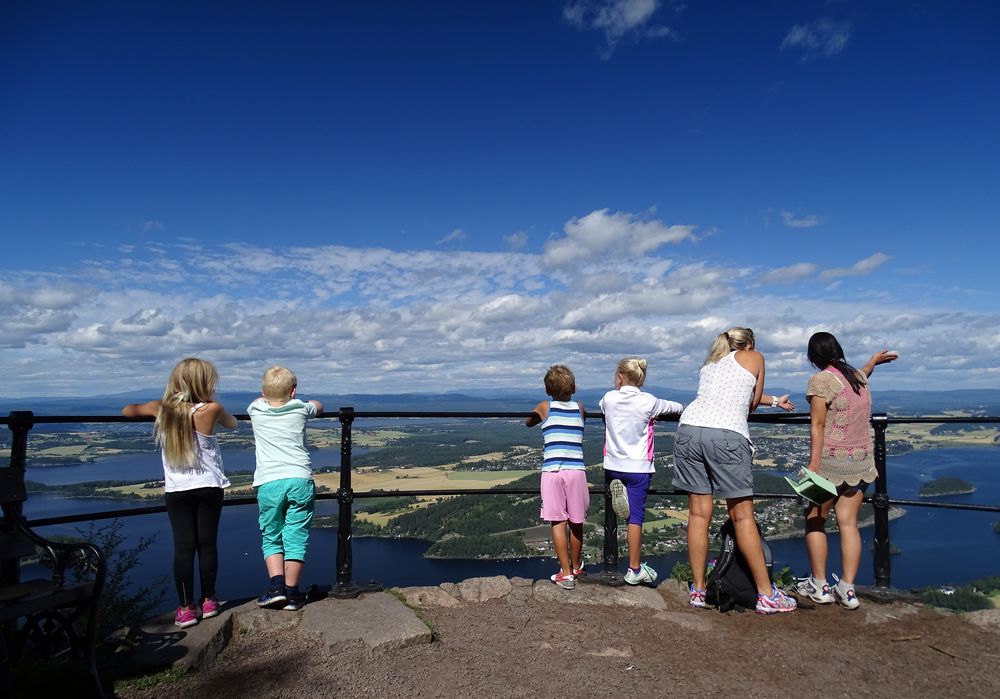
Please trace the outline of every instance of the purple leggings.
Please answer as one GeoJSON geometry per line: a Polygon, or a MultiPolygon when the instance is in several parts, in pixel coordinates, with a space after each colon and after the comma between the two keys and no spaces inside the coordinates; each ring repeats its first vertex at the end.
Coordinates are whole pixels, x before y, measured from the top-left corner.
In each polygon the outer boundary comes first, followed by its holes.
{"type": "Polygon", "coordinates": [[[652,476],[652,473],[636,473],[605,470],[605,478],[606,482],[617,479],[621,481],[625,487],[629,506],[629,513],[628,524],[643,525],[645,517],[645,504],[652,476]]]}

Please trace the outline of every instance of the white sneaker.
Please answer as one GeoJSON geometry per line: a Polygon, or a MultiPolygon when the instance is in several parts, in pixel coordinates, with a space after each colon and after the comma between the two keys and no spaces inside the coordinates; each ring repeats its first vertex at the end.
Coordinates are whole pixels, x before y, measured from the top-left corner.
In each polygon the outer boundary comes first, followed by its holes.
{"type": "Polygon", "coordinates": [[[860,602],[857,598],[854,585],[840,580],[836,575],[833,576],[837,583],[832,589],[833,594],[840,606],[850,610],[856,609],[860,606],[860,602]]]}
{"type": "Polygon", "coordinates": [[[829,604],[835,601],[830,585],[824,579],[822,582],[818,581],[810,575],[799,580],[796,587],[796,592],[801,596],[807,597],[818,604],[829,604]]]}
{"type": "Polygon", "coordinates": [[[639,573],[634,573],[630,567],[624,577],[625,582],[631,585],[638,585],[644,582],[649,583],[653,583],[657,577],[656,571],[646,563],[641,563],[639,573]]]}
{"type": "Polygon", "coordinates": [[[622,522],[627,522],[630,514],[630,511],[626,488],[621,480],[615,479],[610,482],[609,487],[611,495],[612,507],[615,512],[622,522]]]}

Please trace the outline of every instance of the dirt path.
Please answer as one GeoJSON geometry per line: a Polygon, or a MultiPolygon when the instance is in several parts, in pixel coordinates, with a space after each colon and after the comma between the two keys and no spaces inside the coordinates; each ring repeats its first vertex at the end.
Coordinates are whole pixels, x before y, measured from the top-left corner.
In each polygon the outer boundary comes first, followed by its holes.
{"type": "Polygon", "coordinates": [[[832,606],[803,608],[795,613],[764,617],[749,613],[723,615],[713,610],[688,610],[682,592],[667,582],[658,589],[666,602],[666,611],[532,601],[516,604],[504,599],[424,609],[419,612],[435,631],[435,642],[378,654],[357,643],[330,652],[318,640],[290,630],[239,630],[224,653],[208,669],[147,690],[127,690],[120,697],[161,696],[222,699],[250,696],[299,697],[567,697],[599,694],[609,696],[728,696],[937,697],[1000,696],[1000,610],[962,617],[909,605],[867,603],[854,613],[832,606]]]}

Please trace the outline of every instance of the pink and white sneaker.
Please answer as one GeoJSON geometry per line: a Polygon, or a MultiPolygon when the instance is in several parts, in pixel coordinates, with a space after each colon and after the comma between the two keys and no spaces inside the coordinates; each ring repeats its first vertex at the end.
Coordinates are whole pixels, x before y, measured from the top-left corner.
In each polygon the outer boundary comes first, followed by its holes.
{"type": "Polygon", "coordinates": [[[220,606],[217,600],[210,598],[206,598],[201,605],[201,616],[203,620],[217,616],[220,612],[220,606]]]}
{"type": "Polygon", "coordinates": [[[794,611],[797,607],[796,601],[789,597],[772,585],[772,597],[758,593],[757,598],[756,611],[761,614],[769,614],[794,611]]]}
{"type": "Polygon", "coordinates": [[[175,617],[175,625],[181,628],[187,628],[198,624],[199,620],[195,610],[187,607],[178,607],[175,617]]]}
{"type": "Polygon", "coordinates": [[[573,574],[563,575],[561,571],[550,576],[550,580],[557,585],[565,589],[574,589],[576,584],[573,574]]]}
{"type": "Polygon", "coordinates": [[[689,588],[689,596],[690,606],[693,608],[706,608],[706,590],[696,588],[693,583],[690,583],[689,588]]]}

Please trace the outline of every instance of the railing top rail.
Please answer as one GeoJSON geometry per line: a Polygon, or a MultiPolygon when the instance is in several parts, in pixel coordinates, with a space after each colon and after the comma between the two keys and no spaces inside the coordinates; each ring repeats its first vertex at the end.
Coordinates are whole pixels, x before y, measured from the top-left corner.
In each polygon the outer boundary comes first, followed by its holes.
{"type": "MultiPolygon", "coordinates": [[[[393,418],[412,418],[523,419],[531,415],[530,411],[509,412],[493,411],[352,411],[345,413],[338,411],[326,411],[317,417],[324,419],[339,419],[345,414],[354,419],[393,418]]],[[[877,413],[872,419],[889,424],[1000,424],[1000,416],[906,416],[877,413]]],[[[30,418],[33,424],[129,423],[150,423],[155,420],[151,417],[128,418],[118,415],[36,415],[32,414],[30,418]]],[[[749,416],[751,422],[766,424],[804,424],[809,422],[809,413],[762,413],[749,416]]],[[[19,419],[12,414],[0,417],[0,425],[10,425],[19,419]]],[[[679,416],[674,414],[658,417],[657,421],[670,423],[679,421],[679,416]]],[[[594,420],[603,418],[602,412],[587,412],[587,418],[594,420]]],[[[236,420],[247,421],[250,417],[245,414],[235,414],[236,420]]]]}

